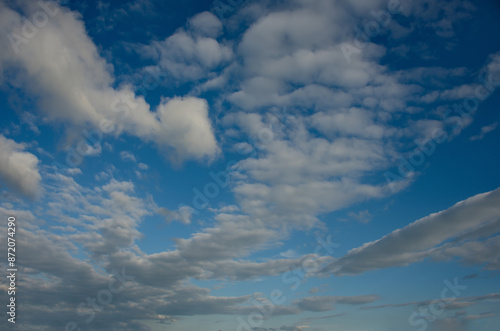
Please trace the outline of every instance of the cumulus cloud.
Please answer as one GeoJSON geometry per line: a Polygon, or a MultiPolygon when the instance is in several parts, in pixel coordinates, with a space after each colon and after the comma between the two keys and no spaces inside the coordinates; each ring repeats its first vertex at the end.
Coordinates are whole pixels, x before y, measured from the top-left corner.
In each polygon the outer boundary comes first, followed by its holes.
{"type": "Polygon", "coordinates": [[[219,151],[214,135],[211,124],[208,120],[208,105],[206,101],[198,98],[191,97],[189,98],[168,100],[160,105],[158,109],[158,117],[162,123],[166,123],[166,128],[157,134],[161,141],[168,142],[167,147],[172,147],[175,151],[174,155],[181,156],[181,162],[184,155],[195,155],[199,157],[203,156],[213,158],[219,151]]]}
{"type": "Polygon", "coordinates": [[[307,122],[300,118],[289,118],[287,130],[269,130],[270,119],[258,114],[235,113],[226,116],[224,120],[227,124],[236,126],[255,141],[255,146],[259,152],[239,162],[233,167],[234,171],[235,185],[233,189],[239,199],[243,211],[260,218],[264,217],[277,226],[287,224],[291,226],[306,227],[314,226],[317,222],[316,215],[343,208],[357,201],[385,196],[389,192],[385,182],[379,185],[365,184],[362,179],[364,172],[383,168],[387,163],[387,152],[383,143],[357,137],[341,137],[332,141],[324,137],[317,137],[307,130],[307,122]]]}
{"type": "MultiPolygon", "coordinates": [[[[352,29],[346,32],[345,26],[352,27],[370,17],[370,10],[385,3],[367,5],[340,2],[294,1],[293,7],[265,9],[244,33],[240,43],[236,45],[236,54],[243,60],[227,68],[223,75],[237,83],[223,89],[223,101],[229,100],[233,111],[224,116],[220,123],[226,128],[226,139],[236,146],[251,142],[253,153],[232,167],[235,183],[233,189],[244,212],[259,218],[265,218],[277,226],[285,224],[294,227],[311,227],[319,224],[317,215],[341,209],[363,200],[381,198],[406,188],[413,179],[409,176],[391,185],[380,176],[378,181],[372,176],[397,164],[407,151],[427,142],[438,134],[446,134],[451,127],[439,111],[431,115],[424,111],[429,103],[468,96],[477,87],[467,82],[453,86],[448,81],[465,80],[466,68],[413,68],[396,72],[379,63],[385,54],[384,47],[368,41],[361,53],[347,61],[340,47],[343,42],[352,42],[352,29]]],[[[452,1],[456,13],[438,5],[431,9],[420,3],[406,6],[398,14],[425,21],[432,17],[436,20],[443,11],[446,22],[458,22],[466,18],[469,5],[452,1]]],[[[494,56],[486,63],[484,71],[492,72],[496,60],[494,56]]],[[[370,219],[367,215],[358,219],[364,221],[370,219]]],[[[470,119],[463,122],[463,127],[471,123],[470,119]]]]}
{"type": "MultiPolygon", "coordinates": [[[[105,134],[118,134],[126,133],[156,144],[164,151],[168,151],[171,158],[179,162],[189,159],[213,159],[219,150],[208,115],[208,106],[206,101],[194,97],[163,99],[155,114],[143,97],[134,95],[131,85],[124,85],[116,88],[111,66],[100,55],[97,48],[86,32],[82,20],[73,12],[64,7],[59,7],[52,2],[51,7],[56,14],[51,17],[43,28],[37,29],[36,37],[27,39],[22,36],[23,15],[2,3],[1,30],[8,32],[2,35],[2,43],[8,45],[0,58],[0,67],[2,71],[9,70],[25,89],[38,98],[38,106],[44,117],[54,122],[63,122],[81,129],[90,126],[105,134]],[[11,43],[8,38],[16,42],[11,43]]],[[[24,2],[23,7],[28,16],[41,9],[39,4],[24,2]]],[[[209,52],[213,47],[211,42],[199,41],[200,52],[209,52]]],[[[212,63],[220,56],[215,51],[212,63]]]]}
{"type": "Polygon", "coordinates": [[[172,35],[162,41],[154,41],[147,45],[143,45],[140,53],[143,57],[154,59],[157,63],[153,69],[157,71],[164,71],[180,82],[197,81],[203,79],[215,79],[215,74],[214,70],[224,65],[227,65],[233,57],[233,52],[230,45],[226,45],[216,39],[222,33],[222,24],[216,16],[209,12],[202,12],[189,19],[186,29],[181,28],[172,35]]]}
{"type": "Polygon", "coordinates": [[[26,145],[18,143],[0,134],[0,179],[10,188],[14,190],[30,197],[35,197],[39,193],[41,177],[38,167],[39,161],[35,155],[25,151],[26,145]]]}
{"type": "Polygon", "coordinates": [[[223,26],[221,21],[213,14],[205,11],[196,15],[189,19],[188,25],[190,29],[195,31],[195,32],[200,34],[204,34],[209,37],[214,38],[218,37],[223,30],[223,26]]]}

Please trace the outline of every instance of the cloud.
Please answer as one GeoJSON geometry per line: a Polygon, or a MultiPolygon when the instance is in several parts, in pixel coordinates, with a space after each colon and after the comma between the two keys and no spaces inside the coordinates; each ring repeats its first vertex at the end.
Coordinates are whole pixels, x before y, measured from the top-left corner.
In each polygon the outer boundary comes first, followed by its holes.
{"type": "Polygon", "coordinates": [[[455,37],[457,27],[458,27],[470,18],[477,8],[469,1],[462,1],[458,0],[448,1],[445,3],[431,3],[427,0],[414,3],[405,4],[398,7],[402,14],[409,17],[413,21],[419,22],[414,28],[416,33],[421,29],[432,29],[438,37],[442,38],[445,43],[447,38],[448,39],[455,37]]]}
{"type": "Polygon", "coordinates": [[[251,138],[259,152],[239,162],[233,167],[234,171],[235,185],[233,189],[240,202],[243,211],[258,217],[265,217],[274,223],[300,227],[312,227],[317,223],[316,214],[341,209],[357,201],[385,196],[389,191],[385,183],[381,185],[366,184],[362,182],[363,173],[371,170],[382,169],[387,163],[387,153],[382,142],[373,141],[356,137],[344,137],[332,140],[317,136],[307,130],[307,123],[304,119],[284,116],[290,125],[285,129],[270,130],[270,125],[275,125],[271,118],[258,114],[235,113],[226,116],[224,120],[227,125],[235,125],[251,138]]]}
{"type": "MultiPolygon", "coordinates": [[[[125,133],[156,144],[162,152],[167,152],[174,162],[180,162],[190,159],[201,160],[205,159],[212,160],[219,151],[208,114],[208,105],[206,101],[193,97],[163,99],[155,113],[143,97],[134,95],[131,85],[123,85],[116,88],[111,66],[99,53],[97,48],[86,32],[81,18],[66,8],[51,2],[54,13],[43,28],[37,29],[36,36],[24,42],[11,44],[8,39],[14,35],[22,37],[21,29],[23,22],[22,15],[2,3],[1,29],[7,33],[2,34],[2,44],[9,45],[0,58],[0,70],[9,72],[23,88],[38,99],[38,107],[44,118],[54,122],[63,122],[79,130],[90,127],[98,131],[97,135],[108,134],[118,135],[125,133]]],[[[29,17],[40,9],[39,3],[23,2],[23,8],[29,17]]],[[[212,43],[201,40],[199,45],[200,51],[204,53],[204,60],[208,61],[212,43]]]]}
{"type": "Polygon", "coordinates": [[[485,265],[485,269],[490,270],[500,269],[500,236],[495,236],[484,241],[468,241],[464,243],[455,245],[445,245],[437,250],[432,256],[433,259],[438,261],[449,260],[457,256],[464,265],[485,265]]]}
{"type": "Polygon", "coordinates": [[[174,79],[181,83],[196,81],[203,79],[214,79],[216,69],[228,64],[233,57],[233,53],[231,45],[226,45],[216,40],[222,31],[222,24],[218,18],[211,13],[207,12],[202,12],[189,19],[186,30],[182,28],[172,35],[162,41],[154,41],[147,45],[143,45],[139,52],[142,57],[154,59],[158,63],[154,66],[154,71],[162,71],[166,72],[174,79]]]}
{"type": "Polygon", "coordinates": [[[372,138],[379,139],[389,134],[390,131],[386,130],[383,125],[377,124],[375,122],[375,114],[372,112],[365,109],[355,108],[349,108],[351,109],[331,111],[328,115],[322,112],[314,114],[312,117],[313,126],[321,130],[325,134],[329,136],[353,136],[365,138],[372,138]]]}
{"type": "Polygon", "coordinates": [[[321,256],[314,254],[308,254],[297,258],[277,259],[270,259],[264,262],[257,262],[242,260],[232,260],[226,259],[213,262],[209,262],[202,264],[204,268],[207,272],[203,278],[242,280],[255,279],[259,277],[281,275],[286,272],[295,269],[308,269],[307,276],[312,276],[320,267],[325,265],[334,259],[329,256],[321,256]]]}
{"type": "MultiPolygon", "coordinates": [[[[456,310],[466,308],[471,306],[479,302],[487,300],[500,300],[500,293],[491,293],[486,295],[474,296],[459,298],[451,298],[442,300],[445,304],[444,309],[449,310],[456,310]]],[[[395,308],[409,306],[421,307],[422,306],[428,306],[436,301],[436,299],[432,299],[434,300],[415,301],[396,304],[387,304],[372,306],[364,306],[359,309],[366,310],[372,309],[391,308],[395,308]]]]}
{"type": "Polygon", "coordinates": [[[223,26],[221,21],[213,14],[205,11],[196,15],[189,19],[188,25],[190,29],[194,31],[199,34],[203,34],[208,37],[215,38],[219,36],[223,30],[223,26]]]}
{"type": "Polygon", "coordinates": [[[373,217],[368,210],[362,210],[364,211],[354,212],[349,212],[348,215],[351,218],[361,223],[367,224],[372,218],[373,217]]]}
{"type": "Polygon", "coordinates": [[[289,249],[285,251],[280,253],[279,255],[283,257],[289,258],[293,258],[298,256],[298,254],[295,250],[291,249],[289,249]]]}
{"type": "Polygon", "coordinates": [[[166,221],[169,222],[175,221],[179,221],[184,224],[187,225],[191,224],[192,217],[193,213],[193,209],[191,207],[187,206],[181,206],[175,211],[171,211],[166,208],[159,208],[157,212],[162,215],[165,216],[166,221]]]}
{"type": "Polygon", "coordinates": [[[143,163],[139,163],[138,166],[141,170],[148,170],[149,168],[149,166],[147,164],[143,163]]]}
{"type": "Polygon", "coordinates": [[[464,317],[467,320],[475,320],[479,319],[493,317],[497,315],[493,312],[484,312],[484,313],[473,315],[468,315],[464,317]]]}
{"type": "Polygon", "coordinates": [[[320,290],[320,288],[318,287],[314,287],[309,290],[309,294],[315,294],[319,292],[320,290]]]}
{"type": "Polygon", "coordinates": [[[430,326],[429,330],[442,331],[465,331],[467,330],[467,326],[468,324],[466,320],[459,319],[457,318],[444,318],[446,319],[442,319],[434,321],[430,326]]]}
{"type": "Polygon", "coordinates": [[[182,162],[184,155],[195,155],[199,157],[208,157],[212,159],[216,156],[219,151],[208,116],[208,105],[206,100],[190,97],[182,99],[177,98],[162,102],[157,111],[159,120],[166,125],[166,129],[158,133],[158,137],[162,141],[168,142],[167,147],[171,147],[177,152],[173,155],[179,155],[182,162]]]}
{"type": "Polygon", "coordinates": [[[288,331],[301,331],[310,327],[307,326],[303,326],[299,325],[293,326],[282,325],[282,326],[274,328],[275,327],[266,328],[268,327],[252,327],[251,331],[281,331],[279,330],[288,331]]]}
{"type": "Polygon", "coordinates": [[[173,212],[156,206],[150,197],[143,199],[137,196],[134,184],[128,181],[119,181],[113,178],[103,185],[92,188],[81,187],[72,177],[57,174],[47,176],[51,184],[43,201],[47,215],[52,215],[65,225],[78,229],[70,232],[72,241],[82,246],[84,252],[95,261],[101,261],[108,271],[121,268],[125,268],[134,275],[137,283],[165,289],[172,289],[189,279],[247,280],[269,275],[278,275],[293,268],[299,268],[305,263],[316,262],[319,267],[332,261],[331,257],[311,254],[291,259],[281,259],[256,262],[249,260],[232,260],[236,258],[241,258],[257,250],[270,247],[269,241],[284,238],[278,232],[268,229],[257,222],[250,222],[247,216],[224,214],[215,215],[219,222],[217,226],[206,228],[194,233],[188,238],[174,238],[175,249],[152,254],[145,254],[135,245],[142,236],[138,229],[144,218],[152,214],[152,209],[170,218],[175,217],[188,224],[190,208],[185,206],[173,212]],[[67,216],[76,213],[81,216],[75,219],[67,216]]]}
{"type": "Polygon", "coordinates": [[[298,326],[300,325],[294,326],[286,326],[284,325],[280,327],[279,330],[288,331],[301,331],[310,327],[306,326],[298,326]]]}
{"type": "Polygon", "coordinates": [[[480,140],[483,139],[486,134],[495,130],[498,126],[498,122],[496,122],[486,126],[481,127],[480,134],[473,136],[472,135],[469,139],[472,141],[480,140]]]}
{"type": "MultiPolygon", "coordinates": [[[[365,49],[348,63],[340,47],[354,32],[345,27],[353,27],[367,18],[374,19],[370,13],[373,6],[311,1],[295,1],[294,5],[266,9],[245,31],[234,53],[242,60],[226,68],[222,75],[235,83],[221,89],[221,102],[229,101],[232,107],[219,123],[226,129],[224,139],[236,148],[247,144],[251,152],[231,169],[235,184],[232,188],[244,213],[260,218],[265,218],[275,225],[302,228],[320,226],[318,215],[348,207],[356,202],[388,196],[407,187],[415,176],[401,177],[400,181],[388,183],[380,173],[395,165],[417,144],[426,143],[438,133],[448,134],[450,126],[441,113],[426,112],[429,103],[443,102],[445,98],[460,98],[474,92],[474,86],[467,82],[455,86],[449,83],[467,80],[468,69],[462,68],[422,67],[395,71],[379,63],[385,54],[385,47],[368,42],[365,49]]],[[[466,10],[470,6],[453,1],[452,6],[456,13],[438,5],[428,9],[426,5],[410,4],[402,14],[422,21],[444,19],[441,29],[444,33],[444,22],[459,22],[467,17],[466,10]]],[[[494,57],[484,65],[489,69],[496,61],[494,57]]],[[[366,221],[370,217],[358,215],[360,220],[366,221]]]]}
{"type": "MultiPolygon", "coordinates": [[[[220,140],[229,151],[241,146],[250,151],[230,169],[236,205],[209,210],[215,215],[203,221],[208,226],[164,244],[170,249],[149,254],[140,249],[141,223],[158,212],[170,222],[176,220],[193,227],[193,209],[187,206],[172,210],[161,208],[131,182],[115,180],[112,170],[95,176],[108,182],[92,187],[81,186],[72,177],[61,174],[47,176],[46,195],[34,214],[17,212],[27,220],[25,233],[19,236],[26,256],[20,261],[25,289],[19,301],[31,303],[20,309],[28,330],[51,330],[61,327],[60,321],[77,317],[76,306],[107,286],[111,271],[124,269],[135,278],[92,323],[92,330],[147,330],[144,320],[172,323],[177,317],[204,314],[245,315],[256,310],[247,304],[251,298],[262,299],[259,295],[216,296],[208,290],[192,285],[190,281],[244,281],[283,274],[313,259],[320,267],[335,260],[331,257],[312,254],[301,256],[289,250],[276,259],[254,259],[252,254],[270,248],[279,248],[292,229],[323,227],[318,215],[338,210],[364,200],[381,198],[393,193],[378,173],[387,169],[408,146],[405,141],[426,140],[435,129],[446,130],[438,114],[424,112],[425,107],[444,98],[459,98],[471,92],[470,85],[451,86],[442,82],[463,80],[466,69],[425,68],[396,72],[378,62],[386,53],[385,47],[371,43],[347,65],[339,45],[351,37],[353,27],[367,18],[374,5],[363,1],[339,2],[296,0],[273,8],[259,3],[248,9],[238,37],[229,42],[219,19],[206,11],[190,18],[186,26],[160,41],[152,41],[137,51],[154,64],[146,69],[169,74],[169,84],[186,87],[197,85],[184,97],[163,98],[154,110],[130,85],[116,83],[112,68],[86,33],[81,16],[63,8],[29,42],[19,44],[19,54],[10,48],[0,54],[0,76],[37,99],[40,118],[51,123],[65,123],[69,132],[96,129],[109,136],[131,136],[154,144],[176,164],[190,159],[211,161],[221,152],[214,131],[228,132],[220,140]],[[207,101],[195,96],[208,89],[222,93],[214,98],[215,110],[224,112],[214,129],[207,101]],[[39,229],[37,222],[47,222],[61,233],[57,234],[39,229]],[[254,22],[250,10],[262,14],[254,22]],[[47,252],[39,261],[37,252],[47,252]]],[[[499,237],[491,236],[499,230],[498,193],[494,191],[467,200],[445,211],[434,214],[354,250],[331,265],[329,271],[341,275],[406,264],[430,257],[438,261],[458,257],[467,264],[484,264],[491,269],[499,267],[499,237]]],[[[453,36],[456,22],[467,15],[446,9],[446,5],[459,10],[457,0],[432,8],[432,3],[408,4],[403,14],[432,20],[429,26],[445,39],[453,36]]],[[[336,304],[363,305],[379,300],[377,295],[321,296],[297,299],[291,306],[276,306],[275,315],[330,311],[336,304]]],[[[0,28],[19,34],[22,21],[20,13],[1,4],[0,28]]],[[[38,174],[38,159],[24,150],[24,146],[3,137],[0,147],[30,157],[33,173],[38,174]]],[[[372,217],[367,210],[347,215],[364,223],[372,217]]],[[[451,303],[448,309],[463,309],[482,299],[451,303]]],[[[29,18],[38,9],[37,3],[21,2],[29,18]]],[[[139,11],[151,8],[148,1],[126,5],[139,11]]],[[[134,155],[125,151],[119,154],[123,160],[137,162],[134,155]]],[[[281,326],[280,330],[304,330],[307,326],[281,326]]],[[[10,46],[6,33],[1,35],[3,44],[10,46]]],[[[416,28],[412,26],[399,34],[408,35],[416,28]]],[[[148,166],[139,162],[136,167],[147,171],[148,166]]],[[[12,213],[11,208],[2,208],[1,213],[12,213]]],[[[67,172],[72,175],[82,172],[76,169],[67,172]]]]}
{"type": "Polygon", "coordinates": [[[121,152],[120,153],[120,158],[125,161],[130,161],[134,163],[138,162],[137,161],[134,155],[131,153],[127,151],[123,151],[121,152]]]}
{"type": "MultiPolygon", "coordinates": [[[[367,243],[360,247],[351,250],[344,256],[325,269],[326,272],[333,272],[337,275],[350,275],[359,274],[371,270],[399,266],[405,266],[422,260],[427,257],[439,257],[443,255],[450,255],[454,252],[459,255],[463,255],[467,258],[469,254],[464,255],[462,249],[469,248],[475,244],[466,242],[465,247],[455,246],[445,246],[441,250],[438,246],[449,240],[493,222],[497,222],[500,214],[500,188],[490,192],[479,194],[458,203],[446,210],[432,214],[416,221],[401,229],[396,230],[378,240],[367,243]]],[[[495,251],[498,242],[497,238],[493,238],[490,245],[479,245],[483,251],[489,250],[491,246],[491,252],[495,251]]]]}
{"type": "Polygon", "coordinates": [[[250,222],[230,223],[228,222],[220,224],[216,227],[204,229],[203,232],[194,233],[189,239],[175,239],[176,244],[183,257],[192,261],[204,260],[208,261],[239,257],[246,255],[260,247],[264,247],[270,240],[278,237],[276,232],[265,227],[252,224],[250,222]],[[229,251],[227,247],[233,247],[229,251]]]}
{"type": "Polygon", "coordinates": [[[360,305],[370,303],[375,301],[379,299],[378,295],[362,295],[358,296],[322,296],[306,297],[298,300],[294,302],[299,309],[306,311],[318,312],[329,311],[333,310],[336,303],[342,304],[353,305],[360,305]]]}
{"type": "Polygon", "coordinates": [[[82,172],[80,168],[69,168],[65,171],[70,175],[73,176],[77,175],[82,174],[82,172]]]}
{"type": "MultiPolygon", "coordinates": [[[[249,313],[240,304],[249,300],[251,296],[229,297],[213,297],[209,290],[194,286],[177,284],[164,289],[156,283],[151,281],[153,277],[163,278],[163,282],[168,281],[163,273],[140,272],[125,265],[114,270],[112,266],[103,276],[102,269],[98,274],[91,263],[70,256],[67,238],[39,230],[34,231],[26,230],[18,234],[20,251],[24,254],[23,258],[19,257],[19,281],[25,283],[25,292],[18,293],[18,299],[31,304],[18,306],[18,310],[29,316],[21,322],[25,330],[50,330],[74,320],[82,327],[89,325],[94,330],[149,330],[140,320],[145,318],[153,320],[173,320],[172,315],[183,316],[205,314],[230,314],[249,313]],[[99,297],[99,293],[109,288],[112,273],[125,276],[123,284],[116,282],[112,286],[115,290],[110,298],[110,304],[104,304],[98,300],[98,308],[91,310],[90,305],[86,305],[87,299],[99,297]],[[91,315],[85,311],[94,311],[94,318],[90,325],[84,321],[91,315]],[[147,306],[133,307],[139,296],[147,306]],[[149,282],[142,283],[146,274],[150,277],[149,282]],[[52,319],[42,314],[50,310],[52,319]],[[39,251],[45,251],[44,255],[40,257],[39,251]],[[57,239],[57,245],[50,242],[57,239]],[[79,305],[87,307],[84,311],[79,305]],[[52,318],[57,315],[57,322],[52,318]]],[[[186,275],[181,268],[175,268],[171,274],[186,275]]],[[[157,259],[156,264],[165,271],[170,270],[157,259]]],[[[6,239],[0,240],[4,245],[6,239]]],[[[176,267],[182,267],[179,262],[176,267]]]]}
{"type": "Polygon", "coordinates": [[[0,179],[10,188],[20,193],[30,197],[35,197],[40,191],[40,186],[41,176],[38,167],[39,161],[36,156],[28,152],[24,151],[26,147],[24,144],[17,143],[13,140],[6,137],[0,134],[0,179]]]}
{"type": "MultiPolygon", "coordinates": [[[[271,261],[263,263],[255,263],[248,261],[233,261],[220,251],[210,262],[200,258],[192,248],[199,244],[202,254],[205,244],[209,245],[202,236],[200,244],[191,240],[177,249],[148,255],[141,251],[134,243],[141,235],[137,230],[140,222],[151,213],[147,210],[156,210],[153,202],[137,197],[133,183],[112,179],[104,185],[91,188],[81,187],[73,178],[58,174],[46,175],[50,185],[39,210],[45,217],[37,224],[39,218],[28,212],[0,208],[1,215],[15,215],[24,221],[23,230],[17,237],[24,258],[19,257],[20,281],[27,284],[19,298],[31,304],[18,308],[31,317],[22,321],[25,329],[51,330],[62,322],[74,321],[85,324],[81,312],[77,314],[79,304],[87,302],[86,298],[96,296],[102,288],[107,290],[111,272],[124,270],[134,278],[118,293],[113,293],[112,304],[105,307],[105,311],[98,310],[92,323],[92,330],[147,330],[140,320],[145,318],[155,320],[173,320],[172,315],[186,316],[204,314],[250,314],[255,308],[241,305],[253,296],[247,295],[236,297],[216,297],[211,295],[209,290],[187,284],[188,279],[219,279],[233,276],[237,279],[247,279],[268,274],[275,275],[302,264],[303,259],[271,261]],[[63,234],[59,235],[38,228],[45,221],[50,221],[52,217],[58,220],[63,234]],[[57,322],[40,313],[53,306],[53,312],[59,317],[57,322]],[[138,297],[142,297],[148,307],[132,308],[138,297]],[[78,214],[78,219],[69,218],[70,212],[78,214]],[[45,251],[43,258],[35,252],[45,251]],[[77,258],[72,254],[88,257],[83,259],[77,258]]],[[[283,314],[296,312],[296,308],[277,307],[276,312],[283,314]]],[[[0,242],[6,245],[6,236],[0,242]]],[[[236,240],[234,247],[241,245],[236,240]]],[[[216,239],[225,239],[223,235],[216,239]]]]}

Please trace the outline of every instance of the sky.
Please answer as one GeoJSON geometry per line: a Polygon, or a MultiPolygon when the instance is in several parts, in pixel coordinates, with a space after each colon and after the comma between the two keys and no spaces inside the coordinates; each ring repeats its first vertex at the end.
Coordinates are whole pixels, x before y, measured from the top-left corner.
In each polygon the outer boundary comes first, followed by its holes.
{"type": "MultiPolygon", "coordinates": [[[[0,324],[2,330],[82,330],[362,331],[482,331],[493,330],[500,322],[500,111],[500,5],[497,1],[357,0],[249,0],[19,1],[0,0],[0,228],[0,246],[7,251],[8,219],[16,218],[16,323],[9,322],[4,311],[0,324]]],[[[9,279],[1,277],[2,305],[7,313],[9,279]]],[[[8,266],[6,257],[0,263],[6,275],[8,266]]]]}

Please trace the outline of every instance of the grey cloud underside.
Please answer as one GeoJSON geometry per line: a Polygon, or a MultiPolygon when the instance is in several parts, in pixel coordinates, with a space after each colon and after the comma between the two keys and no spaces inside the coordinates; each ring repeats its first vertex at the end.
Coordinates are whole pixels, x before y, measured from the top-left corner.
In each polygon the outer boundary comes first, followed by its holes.
{"type": "Polygon", "coordinates": [[[4,135],[0,134],[0,181],[4,183],[14,191],[19,192],[24,195],[30,197],[36,197],[40,192],[40,186],[41,176],[38,168],[39,160],[35,155],[25,150],[26,146],[23,144],[18,143],[11,139],[6,138],[4,135]]]}
{"type": "MultiPolygon", "coordinates": [[[[84,316],[78,316],[77,307],[89,297],[95,297],[100,290],[107,289],[112,273],[124,271],[135,278],[126,284],[122,291],[114,295],[112,303],[97,313],[91,324],[92,330],[148,330],[141,322],[145,319],[163,321],[165,317],[213,314],[248,315],[256,309],[246,303],[255,295],[233,297],[217,297],[210,295],[210,290],[190,285],[186,282],[192,278],[207,280],[216,279],[247,280],[268,275],[276,275],[301,266],[305,259],[314,259],[322,265],[331,261],[331,257],[322,257],[312,254],[296,259],[285,259],[256,262],[233,258],[242,256],[255,247],[255,240],[239,241],[224,234],[206,232],[213,239],[218,240],[220,247],[216,247],[201,233],[179,243],[176,250],[147,255],[133,244],[141,235],[136,229],[143,218],[151,213],[146,210],[157,210],[153,202],[136,198],[135,187],[131,182],[120,182],[113,179],[107,183],[94,189],[82,187],[71,178],[60,174],[54,175],[44,174],[51,179],[51,185],[47,187],[44,214],[52,216],[40,221],[27,211],[0,209],[2,217],[14,214],[28,222],[17,235],[20,275],[18,281],[25,284],[17,299],[28,304],[19,307],[20,312],[28,317],[22,321],[27,330],[51,330],[73,320],[85,325],[84,316]],[[80,252],[99,262],[108,271],[106,275],[96,272],[94,264],[87,260],[81,260],[71,255],[80,252]],[[53,222],[69,233],[59,235],[40,228],[43,222],[53,222]],[[83,215],[79,220],[64,215],[68,210],[83,215]],[[227,246],[235,248],[228,254],[227,246]],[[49,316],[46,307],[52,307],[49,316]],[[209,249],[210,255],[204,254],[209,249]]],[[[287,315],[301,312],[297,306],[277,306],[273,315],[287,315]]],[[[263,235],[255,229],[242,234],[240,239],[263,235]]],[[[230,231],[242,230],[231,226],[230,231]]],[[[0,244],[6,244],[4,237],[0,244]]]]}
{"type": "MultiPolygon", "coordinates": [[[[304,258],[316,258],[312,255],[297,259],[286,259],[257,263],[249,261],[236,260],[221,251],[215,250],[210,262],[190,254],[183,256],[183,247],[179,246],[178,250],[148,255],[137,252],[137,248],[131,251],[116,250],[122,245],[122,237],[108,237],[107,252],[99,256],[109,273],[114,269],[126,268],[127,273],[135,277],[116,298],[112,306],[107,306],[104,313],[98,315],[92,325],[96,330],[133,329],[134,324],[138,329],[142,318],[158,319],[157,315],[174,316],[183,316],[203,314],[248,314],[254,311],[244,305],[253,295],[237,297],[212,297],[209,290],[185,285],[183,281],[190,278],[207,279],[226,279],[243,280],[266,275],[277,275],[301,265],[304,258]],[[130,304],[138,299],[148,308],[131,308],[130,304]],[[129,321],[124,324],[114,324],[116,320],[129,321]]],[[[75,313],[77,304],[85,301],[89,294],[96,294],[100,289],[107,288],[108,277],[97,274],[91,264],[72,257],[67,251],[71,251],[73,245],[66,237],[52,234],[41,230],[33,223],[29,229],[19,234],[20,256],[25,256],[18,262],[23,266],[24,282],[30,284],[22,296],[30,304],[20,308],[31,316],[43,316],[41,309],[46,306],[58,307],[58,314],[67,318],[81,320],[75,313]],[[46,276],[45,281],[37,277],[40,272],[46,276]],[[44,250],[44,256],[35,253],[44,250]]],[[[275,315],[295,314],[301,311],[323,312],[335,309],[335,304],[362,305],[372,303],[380,298],[376,295],[349,296],[323,296],[307,297],[296,301],[290,306],[276,306],[275,315]]],[[[451,208],[466,208],[465,217],[482,209],[485,218],[496,213],[499,190],[473,197],[451,208]]],[[[100,198],[109,210],[102,208],[101,213],[117,213],[122,206],[119,201],[134,201],[134,189],[132,183],[112,181],[104,186],[101,195],[122,192],[122,198],[117,200],[100,198]]],[[[71,178],[59,178],[65,183],[68,191],[81,189],[77,204],[98,211],[99,207],[86,200],[96,194],[78,186],[70,188],[71,178]]],[[[449,305],[449,309],[462,309],[482,300],[495,300],[499,294],[493,294],[485,296],[465,298],[449,305]]],[[[138,202],[124,212],[133,215],[143,215],[143,204],[138,202]]],[[[125,222],[119,224],[130,237],[136,235],[132,229],[138,224],[125,222]]],[[[426,219],[438,217],[449,219],[459,211],[453,210],[431,215],[426,219]]],[[[87,242],[90,237],[77,232],[70,236],[77,242],[87,242]]],[[[54,326],[54,320],[42,319],[40,323],[46,323],[47,330],[54,326]]],[[[426,302],[415,302],[393,306],[422,305],[426,302]]],[[[318,258],[322,264],[332,262],[329,257],[318,258]]],[[[92,254],[94,246],[90,245],[86,249],[92,254]]],[[[115,223],[105,223],[110,227],[116,227],[115,223]]],[[[69,196],[64,192],[57,192],[63,196],[69,196]]],[[[123,212],[117,218],[124,218],[123,212]]],[[[190,240],[197,241],[197,235],[190,240]]],[[[95,237],[101,230],[96,229],[95,237]]],[[[83,227],[93,227],[91,223],[83,227]]]]}

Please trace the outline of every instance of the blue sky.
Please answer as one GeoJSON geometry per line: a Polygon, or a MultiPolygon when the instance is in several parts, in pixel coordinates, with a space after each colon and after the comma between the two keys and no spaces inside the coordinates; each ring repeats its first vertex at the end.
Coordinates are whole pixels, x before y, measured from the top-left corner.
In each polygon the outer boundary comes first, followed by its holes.
{"type": "MultiPolygon", "coordinates": [[[[1,319],[0,326],[10,330],[337,330],[341,331],[436,330],[492,330],[500,321],[500,183],[499,166],[500,39],[494,38],[500,27],[500,5],[495,1],[372,1],[268,0],[164,1],[0,1],[0,102],[2,113],[0,132],[0,212],[5,235],[9,216],[17,218],[17,324],[1,319]]],[[[0,245],[7,247],[7,235],[2,236],[0,245]]],[[[8,283],[1,282],[2,292],[7,293],[8,283]]]]}

